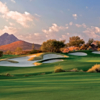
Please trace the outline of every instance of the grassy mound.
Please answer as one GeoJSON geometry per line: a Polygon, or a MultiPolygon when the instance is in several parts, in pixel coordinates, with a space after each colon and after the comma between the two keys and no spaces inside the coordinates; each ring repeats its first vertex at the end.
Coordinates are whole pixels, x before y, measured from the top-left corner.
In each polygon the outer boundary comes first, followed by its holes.
{"type": "Polygon", "coordinates": [[[17,61],[15,61],[7,59],[6,61],[13,63],[20,63],[17,61]]]}
{"type": "Polygon", "coordinates": [[[37,56],[29,58],[28,61],[41,60],[42,60],[43,56],[44,53],[43,53],[34,54],[37,56]]]}
{"type": "Polygon", "coordinates": [[[32,63],[36,66],[38,66],[42,64],[43,63],[38,62],[34,62],[36,63],[32,63]]]}
{"type": "Polygon", "coordinates": [[[55,73],[61,72],[65,72],[66,71],[62,69],[62,66],[58,65],[60,66],[56,66],[54,70],[55,73]]]}

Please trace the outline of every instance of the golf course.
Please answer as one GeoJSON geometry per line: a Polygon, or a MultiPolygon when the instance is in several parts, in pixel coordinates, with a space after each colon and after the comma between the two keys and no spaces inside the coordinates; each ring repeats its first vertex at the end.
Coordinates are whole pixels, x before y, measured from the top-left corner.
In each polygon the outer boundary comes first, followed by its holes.
{"type": "MultiPolygon", "coordinates": [[[[64,54],[58,54],[55,58],[57,59],[54,59],[54,54],[52,54],[51,58],[49,53],[49,59],[46,54],[45,57],[46,59],[39,60],[38,62],[43,64],[41,64],[36,66],[32,65],[34,66],[22,67],[24,66],[19,67],[19,64],[17,68],[17,66],[11,66],[7,63],[9,66],[4,66],[0,65],[0,100],[45,100],[90,100],[99,100],[100,96],[99,94],[100,90],[100,73],[89,73],[86,71],[96,64],[100,64],[100,54],[94,53],[91,51],[85,50],[87,51],[83,51],[75,52],[74,51],[74,55],[66,53],[64,54]],[[61,72],[55,73],[54,70],[58,67],[66,71],[63,72],[61,72]],[[74,69],[77,69],[77,71],[70,71],[74,69]],[[46,61],[47,59],[48,63],[42,63],[46,61]],[[54,62],[53,62],[51,61],[53,60],[58,60],[54,62]],[[60,55],[63,55],[67,57],[63,57],[60,55]],[[77,55],[75,55],[76,52],[77,55]],[[79,52],[79,56],[78,54],[79,52]],[[82,56],[81,54],[82,52],[82,56]]],[[[5,55],[0,59],[5,59],[10,58],[14,60],[18,59],[18,57],[14,55],[5,55]]],[[[35,57],[31,55],[29,55],[32,57],[35,57]]],[[[25,58],[21,57],[26,60],[25,58]]],[[[3,61],[1,61],[0,64],[2,64],[1,62],[3,61]]]]}

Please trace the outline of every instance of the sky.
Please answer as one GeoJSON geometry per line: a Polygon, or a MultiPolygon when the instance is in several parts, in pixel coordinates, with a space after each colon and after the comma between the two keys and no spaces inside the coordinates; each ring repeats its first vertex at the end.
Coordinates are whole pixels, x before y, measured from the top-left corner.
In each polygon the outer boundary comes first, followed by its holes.
{"type": "Polygon", "coordinates": [[[10,34],[14,34],[15,36],[21,40],[22,40],[33,43],[41,44],[45,41],[49,39],[64,40],[67,42],[69,41],[69,37],[75,36],[79,36],[86,41],[88,41],[89,38],[93,38],[95,40],[100,40],[100,8],[99,3],[100,5],[100,0],[0,0],[0,35],[4,34],[5,32],[10,34]]]}

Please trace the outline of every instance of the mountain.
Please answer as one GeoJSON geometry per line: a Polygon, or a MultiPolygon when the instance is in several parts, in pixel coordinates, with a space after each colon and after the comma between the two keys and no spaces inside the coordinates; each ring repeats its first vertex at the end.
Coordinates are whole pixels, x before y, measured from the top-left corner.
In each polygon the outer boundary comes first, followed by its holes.
{"type": "Polygon", "coordinates": [[[20,40],[17,38],[12,34],[4,33],[4,34],[0,36],[0,46],[3,45],[9,44],[13,42],[20,40]]]}
{"type": "MultiPolygon", "coordinates": [[[[25,42],[25,41],[20,40],[9,44],[0,46],[0,51],[5,51],[10,50],[11,51],[15,51],[17,47],[19,47],[23,49],[24,50],[32,50],[32,43],[25,42]]],[[[39,49],[41,45],[37,44],[34,44],[34,49],[39,49]]]]}

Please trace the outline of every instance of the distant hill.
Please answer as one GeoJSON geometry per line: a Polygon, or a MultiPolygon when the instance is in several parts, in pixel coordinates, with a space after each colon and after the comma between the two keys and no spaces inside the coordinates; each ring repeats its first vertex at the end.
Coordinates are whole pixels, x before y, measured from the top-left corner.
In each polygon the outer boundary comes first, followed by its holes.
{"type": "Polygon", "coordinates": [[[4,34],[0,36],[0,46],[3,45],[9,44],[13,42],[20,40],[12,34],[4,33],[4,34]]]}
{"type": "MultiPolygon", "coordinates": [[[[32,48],[32,43],[25,42],[25,41],[20,40],[9,44],[0,46],[0,50],[5,51],[10,50],[11,51],[15,51],[17,47],[20,47],[24,50],[31,50],[32,48]]],[[[37,44],[34,44],[35,49],[39,49],[41,45],[37,44]]]]}

